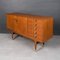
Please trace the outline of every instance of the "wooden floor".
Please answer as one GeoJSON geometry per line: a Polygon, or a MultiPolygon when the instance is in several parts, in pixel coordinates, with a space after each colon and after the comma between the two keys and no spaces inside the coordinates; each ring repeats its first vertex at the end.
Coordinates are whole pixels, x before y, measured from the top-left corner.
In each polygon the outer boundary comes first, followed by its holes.
{"type": "Polygon", "coordinates": [[[13,39],[12,41],[11,34],[0,34],[0,60],[60,60],[60,36],[54,35],[56,36],[52,36],[54,37],[52,38],[46,43],[45,44],[44,49],[43,47],[42,49],[40,44],[38,44],[38,48],[37,51],[34,51],[34,42],[32,40],[24,38],[25,37],[19,37],[21,36],[17,37],[14,41],[13,39]]]}

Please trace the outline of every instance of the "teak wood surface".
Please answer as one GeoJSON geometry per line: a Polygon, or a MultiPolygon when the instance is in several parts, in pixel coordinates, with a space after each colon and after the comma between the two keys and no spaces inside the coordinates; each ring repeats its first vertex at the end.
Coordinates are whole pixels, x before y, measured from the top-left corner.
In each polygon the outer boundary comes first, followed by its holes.
{"type": "Polygon", "coordinates": [[[6,23],[7,29],[9,29],[12,33],[12,39],[13,37],[14,32],[15,33],[23,36],[29,38],[35,42],[35,51],[37,47],[37,42],[39,42],[43,44],[44,46],[44,43],[48,41],[53,35],[53,17],[51,16],[40,16],[28,14],[18,13],[7,13],[6,16],[7,17],[6,20],[7,18],[6,23]]]}

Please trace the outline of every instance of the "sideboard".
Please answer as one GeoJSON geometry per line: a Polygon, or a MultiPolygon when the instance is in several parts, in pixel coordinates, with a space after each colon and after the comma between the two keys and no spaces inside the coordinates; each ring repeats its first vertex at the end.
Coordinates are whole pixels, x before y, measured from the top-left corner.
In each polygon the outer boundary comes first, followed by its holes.
{"type": "Polygon", "coordinates": [[[14,34],[14,33],[20,35],[25,36],[23,37],[29,38],[34,41],[35,44],[34,45],[36,51],[37,45],[38,42],[42,43],[42,46],[44,46],[44,43],[48,41],[53,35],[53,21],[54,21],[52,16],[41,16],[29,14],[21,13],[7,13],[6,16],[6,23],[7,29],[11,31],[12,33],[12,39],[14,34]]]}

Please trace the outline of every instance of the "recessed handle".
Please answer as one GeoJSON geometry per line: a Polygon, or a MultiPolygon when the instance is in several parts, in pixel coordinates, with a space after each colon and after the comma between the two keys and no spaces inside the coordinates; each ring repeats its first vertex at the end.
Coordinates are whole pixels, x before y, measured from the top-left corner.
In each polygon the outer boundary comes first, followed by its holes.
{"type": "Polygon", "coordinates": [[[37,34],[34,34],[34,38],[37,38],[37,34]]]}
{"type": "Polygon", "coordinates": [[[17,18],[15,21],[18,22],[17,18]]]}

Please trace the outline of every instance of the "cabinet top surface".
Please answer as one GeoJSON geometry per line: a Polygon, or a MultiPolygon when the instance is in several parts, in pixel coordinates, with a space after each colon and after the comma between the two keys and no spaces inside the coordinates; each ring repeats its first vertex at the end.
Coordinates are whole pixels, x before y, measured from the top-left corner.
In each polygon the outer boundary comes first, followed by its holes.
{"type": "Polygon", "coordinates": [[[39,17],[46,17],[44,18],[48,17],[52,17],[53,16],[48,16],[36,15],[25,13],[20,13],[15,12],[11,13],[6,13],[6,15],[10,15],[21,16],[19,15],[24,16],[28,16],[39,17]]]}

